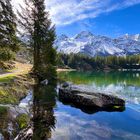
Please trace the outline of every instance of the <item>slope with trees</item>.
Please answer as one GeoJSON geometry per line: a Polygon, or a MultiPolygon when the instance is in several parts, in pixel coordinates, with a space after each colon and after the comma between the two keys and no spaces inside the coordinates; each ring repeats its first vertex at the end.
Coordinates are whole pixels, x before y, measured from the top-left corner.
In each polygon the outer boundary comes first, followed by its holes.
{"type": "Polygon", "coordinates": [[[63,54],[59,54],[57,60],[58,67],[65,67],[67,66],[74,69],[81,70],[109,70],[128,69],[140,69],[140,55],[133,55],[122,57],[115,56],[101,57],[100,56],[94,57],[90,57],[80,54],[69,54],[71,55],[63,54]]]}

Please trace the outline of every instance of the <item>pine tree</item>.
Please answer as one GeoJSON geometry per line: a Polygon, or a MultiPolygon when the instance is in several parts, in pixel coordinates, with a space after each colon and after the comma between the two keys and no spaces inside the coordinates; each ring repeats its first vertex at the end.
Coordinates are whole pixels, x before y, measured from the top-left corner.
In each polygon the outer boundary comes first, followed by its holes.
{"type": "Polygon", "coordinates": [[[0,3],[0,51],[1,51],[0,55],[1,55],[0,57],[1,61],[3,56],[4,56],[6,57],[2,60],[6,60],[7,57],[7,60],[11,58],[12,58],[13,54],[13,52],[17,52],[18,50],[18,45],[19,47],[18,40],[16,34],[16,17],[13,11],[11,3],[11,0],[1,0],[0,3]],[[9,55],[9,56],[7,56],[5,55],[9,55]],[[9,57],[10,55],[12,57],[9,57]],[[6,51],[6,54],[5,53],[6,51]]]}
{"type": "Polygon", "coordinates": [[[20,18],[19,22],[22,28],[24,28],[24,35],[25,33],[29,35],[31,40],[31,44],[30,44],[34,49],[33,53],[34,61],[34,73],[39,76],[42,80],[46,78],[49,79],[54,78],[52,77],[51,77],[54,72],[55,74],[55,59],[56,53],[54,49],[53,48],[53,44],[55,40],[55,29],[53,25],[52,27],[51,21],[49,18],[49,14],[45,9],[44,0],[25,0],[26,7],[25,8],[21,7],[22,11],[22,14],[18,12],[20,18]]]}

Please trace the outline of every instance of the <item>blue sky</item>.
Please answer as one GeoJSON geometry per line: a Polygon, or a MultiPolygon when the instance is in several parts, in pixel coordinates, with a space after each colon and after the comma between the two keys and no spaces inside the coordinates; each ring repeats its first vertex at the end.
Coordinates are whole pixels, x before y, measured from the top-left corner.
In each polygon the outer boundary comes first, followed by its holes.
{"type": "Polygon", "coordinates": [[[77,21],[73,23],[66,25],[61,26],[57,26],[57,33],[60,34],[67,34],[68,36],[72,36],[84,30],[86,30],[90,31],[94,34],[99,35],[104,35],[112,37],[117,37],[127,33],[130,34],[135,34],[140,33],[140,4],[135,4],[137,5],[132,5],[132,6],[117,10],[112,11],[107,13],[103,13],[100,15],[94,18],[87,18],[83,20],[77,21]]]}
{"type": "MultiPolygon", "coordinates": [[[[56,28],[57,32],[58,35],[63,34],[65,34],[69,36],[72,36],[84,30],[86,30],[90,31],[94,34],[101,35],[106,35],[112,37],[114,37],[122,35],[127,33],[130,34],[135,34],[140,33],[140,0],[45,0],[46,5],[46,9],[50,12],[50,16],[52,20],[53,23],[56,24],[56,28]]],[[[18,3],[19,3],[23,4],[23,0],[18,0],[17,4],[17,1],[13,0],[13,5],[17,8],[18,8],[18,3]]]]}

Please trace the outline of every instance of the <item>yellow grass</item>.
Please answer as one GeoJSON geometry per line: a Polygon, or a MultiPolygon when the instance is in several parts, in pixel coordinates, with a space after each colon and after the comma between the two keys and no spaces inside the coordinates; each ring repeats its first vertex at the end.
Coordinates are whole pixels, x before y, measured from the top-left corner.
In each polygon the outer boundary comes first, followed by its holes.
{"type": "Polygon", "coordinates": [[[25,64],[19,62],[15,62],[15,69],[14,69],[7,73],[1,74],[0,73],[0,78],[8,77],[12,76],[11,77],[15,76],[22,75],[26,74],[31,70],[32,66],[31,64],[27,64],[23,63],[25,64]]]}
{"type": "MultiPolygon", "coordinates": [[[[30,64],[22,63],[14,61],[15,65],[15,68],[14,69],[7,72],[8,73],[0,74],[0,79],[6,78],[13,77],[20,75],[28,74],[31,69],[32,69],[32,65],[30,64]]],[[[72,71],[74,71],[74,69],[57,69],[57,72],[72,71]]]]}

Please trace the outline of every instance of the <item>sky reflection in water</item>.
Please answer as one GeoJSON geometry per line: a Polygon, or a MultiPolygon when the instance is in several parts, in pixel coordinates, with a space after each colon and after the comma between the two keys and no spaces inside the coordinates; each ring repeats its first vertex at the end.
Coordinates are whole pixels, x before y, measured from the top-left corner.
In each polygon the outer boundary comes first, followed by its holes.
{"type": "Polygon", "coordinates": [[[68,105],[64,105],[58,102],[55,111],[56,118],[57,122],[55,131],[54,131],[52,136],[52,140],[92,140],[90,139],[99,140],[140,140],[140,78],[140,74],[136,72],[128,72],[104,73],[98,72],[100,73],[93,73],[73,72],[65,73],[58,75],[63,79],[77,84],[85,90],[89,90],[90,91],[94,90],[101,91],[112,94],[116,94],[122,97],[127,100],[126,106],[126,110],[123,112],[98,112],[94,114],[87,114],[83,112],[79,109],[75,109],[75,108],[68,105]],[[116,75],[116,77],[113,76],[116,75]]]}
{"type": "MultiPolygon", "coordinates": [[[[56,99],[57,99],[55,88],[50,86],[38,86],[40,85],[34,87],[34,98],[31,92],[29,92],[28,96],[20,102],[18,106],[14,107],[10,107],[8,112],[0,115],[0,138],[2,138],[2,134],[7,130],[12,129],[16,130],[13,121],[19,113],[27,113],[31,118],[31,123],[35,128],[33,132],[33,139],[42,140],[42,138],[46,138],[52,140],[140,140],[140,78],[138,73],[129,72],[122,73],[124,72],[112,73],[92,73],[72,72],[66,73],[62,72],[64,73],[58,75],[63,79],[77,84],[85,90],[92,90],[103,91],[109,94],[116,94],[126,99],[126,107],[125,111],[121,112],[105,112],[105,111],[88,114],[79,109],[69,105],[65,105],[56,99]]],[[[10,131],[13,133],[13,130],[10,131]]],[[[12,134],[11,137],[13,139],[12,134]]]]}

